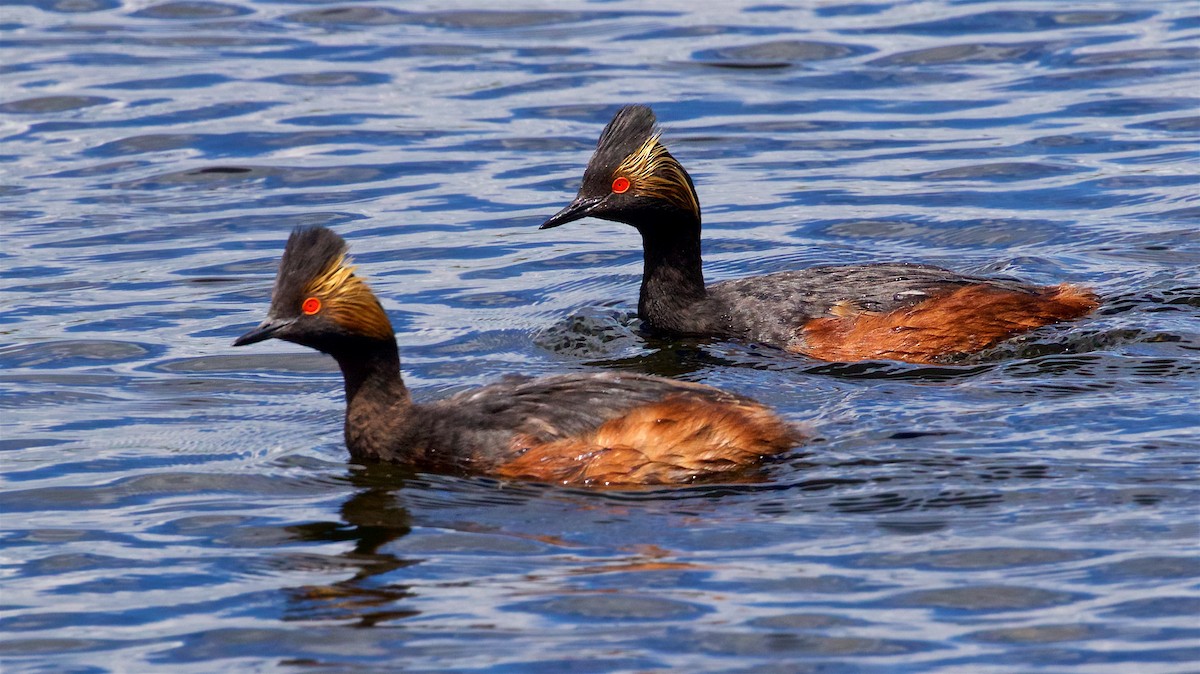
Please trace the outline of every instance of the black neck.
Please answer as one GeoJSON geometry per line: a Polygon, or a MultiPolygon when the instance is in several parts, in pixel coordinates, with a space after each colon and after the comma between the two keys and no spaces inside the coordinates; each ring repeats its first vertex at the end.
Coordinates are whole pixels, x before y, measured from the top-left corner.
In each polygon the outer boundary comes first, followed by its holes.
{"type": "Polygon", "coordinates": [[[351,348],[340,349],[332,354],[341,368],[345,382],[346,412],[345,434],[347,446],[352,456],[359,459],[389,459],[395,450],[396,440],[405,424],[412,409],[411,397],[401,378],[398,350],[394,340],[359,339],[351,348]]]}
{"type": "Polygon", "coordinates": [[[652,224],[637,227],[643,238],[644,258],[644,271],[639,300],[639,315],[654,328],[672,330],[688,307],[705,299],[706,293],[702,267],[699,220],[692,214],[679,213],[660,217],[652,224]]]}

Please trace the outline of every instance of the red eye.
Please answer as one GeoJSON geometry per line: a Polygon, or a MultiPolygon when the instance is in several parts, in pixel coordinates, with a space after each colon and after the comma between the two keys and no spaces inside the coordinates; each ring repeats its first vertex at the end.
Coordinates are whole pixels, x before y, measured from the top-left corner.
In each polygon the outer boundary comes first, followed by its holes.
{"type": "Polygon", "coordinates": [[[304,314],[309,315],[315,314],[320,311],[322,305],[320,300],[315,297],[310,297],[305,300],[302,305],[302,310],[304,314]]]}
{"type": "Polygon", "coordinates": [[[624,177],[617,177],[612,184],[612,190],[614,193],[621,194],[629,190],[631,185],[629,180],[624,177]]]}

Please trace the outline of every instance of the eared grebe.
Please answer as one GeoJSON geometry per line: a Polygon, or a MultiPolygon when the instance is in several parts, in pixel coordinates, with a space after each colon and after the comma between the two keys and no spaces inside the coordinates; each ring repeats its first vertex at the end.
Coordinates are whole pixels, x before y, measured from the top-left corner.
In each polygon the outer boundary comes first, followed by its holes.
{"type": "Polygon", "coordinates": [[[344,376],[346,401],[345,442],[355,460],[400,462],[424,469],[581,485],[681,484],[701,480],[736,479],[763,458],[796,446],[801,437],[797,430],[756,401],[704,385],[642,375],[611,372],[560,375],[542,378],[514,377],[428,404],[414,404],[400,374],[398,349],[391,323],[373,293],[346,260],[346,241],[326,228],[299,228],[291,234],[282,257],[267,319],[234,342],[235,347],[277,337],[333,355],[344,376]]]}
{"type": "Polygon", "coordinates": [[[644,269],[638,308],[639,316],[652,331],[675,335],[739,338],[830,361],[895,360],[917,363],[941,362],[986,348],[1010,337],[1045,325],[1086,315],[1099,305],[1089,290],[1066,284],[1044,287],[1017,282],[969,276],[929,265],[893,263],[815,267],[705,285],[702,271],[700,206],[691,177],[660,141],[654,114],[647,106],[622,107],[602,132],[575,200],[540,226],[548,229],[589,216],[633,225],[643,237],[644,269]]]}

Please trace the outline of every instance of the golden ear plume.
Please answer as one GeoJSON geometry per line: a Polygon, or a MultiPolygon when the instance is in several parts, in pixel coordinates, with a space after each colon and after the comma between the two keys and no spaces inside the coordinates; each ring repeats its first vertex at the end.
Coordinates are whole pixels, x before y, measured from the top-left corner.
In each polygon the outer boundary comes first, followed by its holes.
{"type": "Polygon", "coordinates": [[[306,286],[306,296],[317,296],[324,300],[326,315],[344,328],[361,335],[378,339],[394,339],[394,332],[385,312],[365,281],[354,275],[355,268],[344,255],[332,261],[327,268],[306,286]]]}
{"type": "Polygon", "coordinates": [[[700,217],[700,211],[697,198],[685,171],[659,140],[660,134],[654,134],[636,151],[630,154],[617,168],[615,174],[627,177],[634,184],[636,192],[641,195],[665,200],[700,217]]]}

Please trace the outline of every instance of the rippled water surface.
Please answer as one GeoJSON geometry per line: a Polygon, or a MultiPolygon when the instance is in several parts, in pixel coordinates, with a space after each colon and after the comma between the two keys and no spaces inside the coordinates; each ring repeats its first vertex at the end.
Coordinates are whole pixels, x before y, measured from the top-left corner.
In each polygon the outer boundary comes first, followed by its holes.
{"type": "Polygon", "coordinates": [[[742,672],[1191,672],[1200,660],[1197,457],[1200,374],[1200,179],[1198,175],[1200,20],[1195,2],[639,2],[407,3],[25,0],[0,6],[0,203],[2,227],[0,664],[6,673],[171,671],[742,672]],[[604,493],[350,465],[341,438],[341,380],[330,359],[280,342],[233,350],[230,341],[264,315],[277,256],[291,227],[324,223],[347,237],[399,330],[407,382],[426,399],[509,374],[620,368],[708,382],[765,400],[815,435],[753,485],[604,493]],[[648,339],[633,317],[642,263],[633,229],[592,220],[541,233],[536,226],[571,198],[602,124],[626,102],[653,104],[674,154],[693,172],[704,208],[706,273],[711,281],[830,262],[923,261],[969,272],[1092,285],[1105,299],[1097,316],[1007,343],[959,367],[814,363],[739,343],[648,339]]]}

